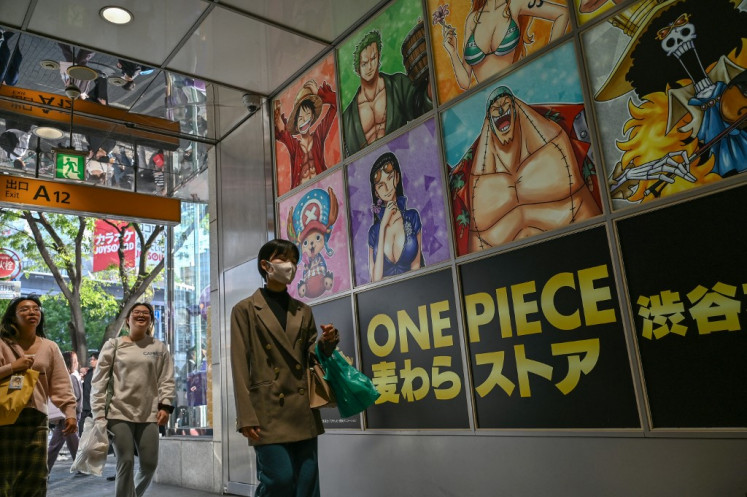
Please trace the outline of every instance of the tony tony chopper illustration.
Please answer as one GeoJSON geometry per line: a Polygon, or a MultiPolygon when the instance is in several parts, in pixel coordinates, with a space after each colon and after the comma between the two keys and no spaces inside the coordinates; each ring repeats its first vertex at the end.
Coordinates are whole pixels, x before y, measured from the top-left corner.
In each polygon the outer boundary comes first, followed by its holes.
{"type": "Polygon", "coordinates": [[[326,191],[322,189],[314,189],[305,194],[299,201],[295,208],[289,209],[287,225],[288,239],[297,244],[302,254],[302,278],[298,283],[298,293],[301,298],[315,298],[332,289],[334,281],[334,274],[327,269],[327,263],[325,257],[332,257],[335,253],[328,245],[334,224],[338,216],[338,202],[333,190],[330,186],[326,191]]]}

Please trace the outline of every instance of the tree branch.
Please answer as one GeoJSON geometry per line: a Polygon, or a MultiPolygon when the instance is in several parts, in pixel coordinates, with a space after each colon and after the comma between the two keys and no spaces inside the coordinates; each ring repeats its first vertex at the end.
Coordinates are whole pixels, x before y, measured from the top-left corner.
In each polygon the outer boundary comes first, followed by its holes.
{"type": "Polygon", "coordinates": [[[33,236],[43,260],[46,263],[65,298],[69,301],[73,298],[73,294],[64,279],[59,268],[55,263],[50,254],[47,245],[37,224],[38,223],[44,225],[43,222],[34,218],[30,211],[22,211],[22,214],[32,232],[33,236]]]}

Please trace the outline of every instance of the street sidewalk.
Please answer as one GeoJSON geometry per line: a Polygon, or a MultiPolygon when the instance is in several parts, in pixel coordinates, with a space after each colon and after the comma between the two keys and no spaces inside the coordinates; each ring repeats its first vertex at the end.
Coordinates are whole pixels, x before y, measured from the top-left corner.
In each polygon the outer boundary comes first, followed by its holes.
{"type": "MultiPolygon", "coordinates": [[[[64,445],[50,474],[47,495],[51,497],[102,497],[114,495],[115,483],[111,481],[107,481],[106,477],[115,476],[116,459],[113,455],[109,455],[102,477],[79,474],[71,474],[70,469],[72,461],[66,447],[64,445]]],[[[197,497],[216,496],[221,494],[211,493],[163,484],[153,482],[146,492],[145,496],[172,497],[197,497]]]]}

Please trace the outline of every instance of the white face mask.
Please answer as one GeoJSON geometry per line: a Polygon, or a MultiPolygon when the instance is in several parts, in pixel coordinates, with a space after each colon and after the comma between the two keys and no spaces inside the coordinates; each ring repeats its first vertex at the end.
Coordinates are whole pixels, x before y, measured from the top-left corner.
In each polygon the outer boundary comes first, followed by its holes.
{"type": "Polygon", "coordinates": [[[278,263],[274,263],[267,261],[269,265],[267,272],[267,278],[275,281],[284,285],[287,285],[293,281],[297,268],[295,264],[289,261],[278,263]]]}

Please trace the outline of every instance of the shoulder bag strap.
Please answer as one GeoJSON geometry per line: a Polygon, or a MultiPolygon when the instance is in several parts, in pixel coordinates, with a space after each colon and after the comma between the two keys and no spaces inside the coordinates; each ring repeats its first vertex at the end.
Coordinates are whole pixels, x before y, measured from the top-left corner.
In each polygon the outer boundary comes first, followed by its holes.
{"type": "Polygon", "coordinates": [[[107,391],[105,409],[105,417],[108,417],[108,414],[113,393],[114,389],[114,366],[116,359],[116,355],[119,344],[119,338],[113,338],[114,344],[114,351],[110,367],[109,377],[107,385],[107,391]]]}

